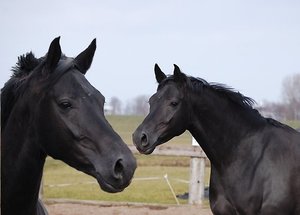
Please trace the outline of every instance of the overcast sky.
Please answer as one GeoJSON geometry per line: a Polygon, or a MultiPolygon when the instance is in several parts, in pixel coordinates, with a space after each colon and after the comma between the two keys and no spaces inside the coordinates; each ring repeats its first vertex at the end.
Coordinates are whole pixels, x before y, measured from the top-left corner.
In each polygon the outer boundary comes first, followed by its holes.
{"type": "Polygon", "coordinates": [[[63,52],[68,56],[75,56],[89,45],[93,38],[97,38],[97,48],[93,63],[87,75],[88,80],[109,100],[112,96],[116,96],[125,102],[141,94],[150,95],[156,91],[156,83],[153,70],[154,64],[158,63],[164,72],[169,74],[173,72],[173,64],[176,63],[186,74],[203,78],[210,82],[219,82],[230,86],[259,102],[264,100],[277,101],[281,99],[282,82],[283,78],[300,72],[300,1],[283,0],[279,1],[273,0],[230,1],[218,0],[153,0],[149,1],[133,0],[106,1],[100,0],[86,1],[66,0],[53,0],[49,1],[33,0],[22,1],[12,0],[1,0],[0,5],[1,32],[0,37],[0,64],[1,74],[0,82],[1,88],[11,75],[11,67],[15,65],[18,56],[32,50],[38,58],[47,52],[50,43],[56,36],[62,36],[60,41],[63,52]]]}

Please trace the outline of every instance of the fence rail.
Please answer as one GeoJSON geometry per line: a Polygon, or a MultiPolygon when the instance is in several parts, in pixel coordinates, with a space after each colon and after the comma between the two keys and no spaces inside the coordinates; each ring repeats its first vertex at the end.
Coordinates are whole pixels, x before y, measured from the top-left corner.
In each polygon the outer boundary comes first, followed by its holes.
{"type": "MultiPolygon", "coordinates": [[[[152,153],[151,155],[171,156],[189,157],[202,158],[207,158],[205,154],[202,149],[198,146],[183,146],[185,147],[179,146],[158,146],[152,153]]],[[[135,154],[140,154],[134,145],[129,145],[130,150],[135,154]]]]}
{"type": "MultiPolygon", "coordinates": [[[[206,156],[202,149],[198,146],[188,146],[183,147],[169,146],[158,146],[152,153],[152,155],[167,156],[172,156],[189,157],[191,158],[190,163],[190,169],[189,192],[189,204],[201,204],[204,197],[205,181],[205,164],[206,156]]],[[[140,154],[134,145],[129,145],[130,150],[135,154],[140,154]]]]}

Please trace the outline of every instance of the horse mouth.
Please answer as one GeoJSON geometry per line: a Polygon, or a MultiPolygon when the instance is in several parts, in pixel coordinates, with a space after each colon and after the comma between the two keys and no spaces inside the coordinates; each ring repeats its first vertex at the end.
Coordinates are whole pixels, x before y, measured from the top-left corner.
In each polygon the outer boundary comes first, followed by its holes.
{"type": "Polygon", "coordinates": [[[99,185],[102,190],[109,193],[113,193],[122,192],[129,184],[126,186],[127,185],[120,187],[122,186],[114,186],[114,185],[110,183],[105,180],[104,179],[99,173],[96,173],[95,179],[96,178],[99,185]]]}
{"type": "Polygon", "coordinates": [[[137,150],[142,154],[148,155],[150,154],[155,150],[156,146],[160,144],[160,143],[157,142],[159,141],[156,142],[152,145],[148,146],[150,147],[144,148],[146,147],[142,148],[138,146],[140,145],[136,145],[137,150]]]}
{"type": "Polygon", "coordinates": [[[152,147],[145,149],[141,149],[137,148],[140,153],[147,155],[151,154],[155,149],[155,145],[154,147],[152,147]]]}
{"type": "Polygon", "coordinates": [[[112,185],[108,183],[105,183],[105,184],[98,181],[99,184],[101,189],[104,191],[105,191],[109,193],[114,193],[121,192],[126,188],[117,188],[112,185]]]}

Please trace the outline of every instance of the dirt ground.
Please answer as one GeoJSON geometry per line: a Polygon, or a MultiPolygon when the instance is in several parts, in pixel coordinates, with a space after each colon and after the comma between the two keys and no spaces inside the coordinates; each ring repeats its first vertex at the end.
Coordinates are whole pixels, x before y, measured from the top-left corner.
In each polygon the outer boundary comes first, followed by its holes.
{"type": "Polygon", "coordinates": [[[73,202],[63,202],[65,201],[58,202],[54,202],[48,201],[46,203],[46,207],[50,215],[99,215],[103,214],[108,215],[212,215],[212,214],[209,208],[202,208],[201,206],[181,205],[147,205],[143,204],[109,203],[94,202],[88,201],[79,203],[75,201],[73,202]]]}

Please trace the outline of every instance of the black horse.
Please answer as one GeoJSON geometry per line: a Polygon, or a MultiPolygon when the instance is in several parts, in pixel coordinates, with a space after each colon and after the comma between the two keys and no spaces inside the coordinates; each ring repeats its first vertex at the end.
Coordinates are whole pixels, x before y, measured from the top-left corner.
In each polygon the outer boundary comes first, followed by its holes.
{"type": "Polygon", "coordinates": [[[133,134],[133,140],[137,148],[142,153],[150,155],[157,145],[164,143],[187,130],[192,134],[202,147],[211,162],[210,197],[210,205],[214,214],[227,215],[268,215],[300,215],[300,134],[291,128],[272,119],[263,117],[253,107],[253,100],[221,84],[209,84],[205,80],[187,76],[175,65],[174,74],[167,77],[156,64],[155,69],[156,79],[159,83],[157,91],[150,99],[150,113],[133,134]]]}
{"type": "Polygon", "coordinates": [[[52,41],[46,56],[38,59],[31,53],[19,57],[17,65],[13,69],[14,74],[1,91],[1,144],[1,215],[24,215],[47,214],[38,198],[39,189],[46,155],[63,161],[72,167],[96,178],[101,188],[105,191],[113,193],[122,191],[129,185],[136,168],[136,161],[130,150],[112,128],[105,118],[103,110],[105,97],[89,83],[84,75],[91,65],[96,47],[96,40],[93,40],[89,47],[75,58],[70,58],[62,55],[58,37],[52,41]]]}

